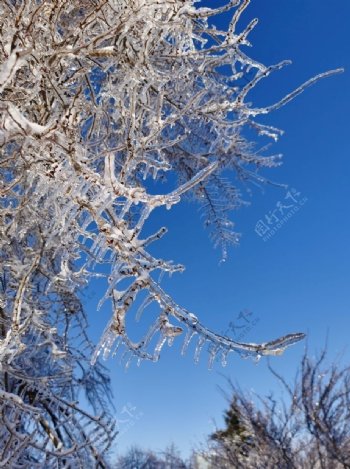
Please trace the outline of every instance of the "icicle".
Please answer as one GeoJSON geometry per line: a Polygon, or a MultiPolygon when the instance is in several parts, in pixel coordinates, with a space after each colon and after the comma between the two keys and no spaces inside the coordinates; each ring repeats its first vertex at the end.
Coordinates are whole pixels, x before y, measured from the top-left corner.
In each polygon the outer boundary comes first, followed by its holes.
{"type": "Polygon", "coordinates": [[[125,370],[128,370],[131,364],[134,357],[133,353],[130,353],[130,354],[125,364],[125,370]]]}
{"type": "Polygon", "coordinates": [[[258,354],[254,357],[254,360],[255,364],[258,364],[261,358],[261,356],[262,355],[258,354]]]}
{"type": "Polygon", "coordinates": [[[110,208],[114,201],[114,199],[111,194],[107,194],[107,196],[102,196],[101,195],[100,200],[96,200],[95,203],[99,208],[96,211],[96,215],[99,217],[108,209],[110,208]]]}
{"type": "Polygon", "coordinates": [[[214,362],[218,351],[219,349],[219,347],[215,346],[211,346],[213,347],[210,347],[208,363],[208,368],[210,371],[213,367],[214,362]]]}
{"type": "Polygon", "coordinates": [[[103,334],[101,339],[95,350],[91,360],[91,364],[93,365],[96,363],[97,359],[101,353],[102,351],[103,353],[103,359],[105,360],[109,357],[111,350],[112,347],[117,337],[117,334],[113,331],[111,329],[108,325],[107,328],[103,334]]]}
{"type": "Polygon", "coordinates": [[[106,243],[100,250],[97,257],[97,261],[101,263],[102,263],[107,260],[108,260],[109,257],[108,257],[111,253],[111,249],[106,243]]]}
{"type": "Polygon", "coordinates": [[[140,320],[144,310],[154,301],[154,296],[150,295],[146,297],[138,309],[135,318],[138,323],[140,320]]]}
{"type": "Polygon", "coordinates": [[[158,174],[159,167],[158,169],[155,165],[153,168],[153,173],[152,177],[154,181],[155,179],[156,181],[158,174]]]}
{"type": "Polygon", "coordinates": [[[161,271],[158,278],[158,283],[159,285],[162,281],[164,277],[165,272],[166,271],[162,270],[161,271]]]}
{"type": "Polygon", "coordinates": [[[118,351],[120,348],[122,344],[122,340],[120,336],[118,336],[116,340],[115,346],[111,356],[114,357],[117,355],[118,351]]]}
{"type": "Polygon", "coordinates": [[[222,247],[221,258],[219,262],[219,264],[220,266],[226,262],[228,257],[228,254],[226,244],[222,244],[222,247]]]}
{"type": "Polygon", "coordinates": [[[96,255],[99,250],[101,246],[101,245],[105,243],[105,236],[101,233],[99,233],[96,237],[94,242],[90,250],[93,255],[96,256],[96,255]]]}
{"type": "Polygon", "coordinates": [[[197,364],[199,362],[200,354],[204,345],[206,341],[206,340],[205,336],[200,336],[195,350],[194,361],[197,364]]]}
{"type": "Polygon", "coordinates": [[[121,356],[119,362],[122,366],[123,363],[125,363],[124,367],[125,366],[128,360],[128,358],[132,352],[130,350],[126,345],[126,347],[121,356]]]}
{"type": "Polygon", "coordinates": [[[115,175],[115,157],[114,153],[110,153],[105,157],[104,168],[104,179],[107,185],[113,188],[113,186],[116,180],[115,175]]]}
{"type": "Polygon", "coordinates": [[[172,346],[174,342],[175,336],[171,336],[173,337],[168,337],[167,342],[168,346],[170,347],[172,346]]]}
{"type": "Polygon", "coordinates": [[[186,352],[190,342],[192,338],[197,332],[191,329],[188,329],[185,337],[181,352],[182,355],[185,355],[186,352]]]}
{"type": "MultiPolygon", "coordinates": [[[[93,222],[93,219],[91,215],[87,212],[84,213],[85,218],[84,221],[81,226],[81,231],[84,232],[86,231],[88,226],[93,222]]],[[[83,243],[85,242],[86,238],[84,235],[82,242],[83,243]]]]}
{"type": "Polygon", "coordinates": [[[227,363],[227,357],[229,353],[229,349],[226,348],[221,351],[221,361],[222,367],[226,367],[227,363]]]}
{"type": "Polygon", "coordinates": [[[143,180],[146,180],[148,175],[149,169],[149,165],[146,165],[144,170],[143,173],[143,180]]]}
{"type": "MultiPolygon", "coordinates": [[[[109,284],[104,295],[100,300],[98,304],[97,308],[98,312],[106,300],[110,298],[117,282],[118,282],[121,277],[119,270],[115,270],[111,276],[108,279],[109,284]]],[[[117,289],[115,294],[119,293],[121,297],[121,295],[125,292],[117,292],[117,289]]]]}
{"type": "Polygon", "coordinates": [[[178,203],[180,201],[180,197],[173,197],[175,198],[167,199],[167,200],[165,204],[166,210],[170,210],[172,207],[172,205],[178,203]]]}
{"type": "Polygon", "coordinates": [[[123,207],[119,215],[120,220],[121,219],[124,219],[125,216],[129,211],[133,202],[131,201],[133,200],[129,199],[124,202],[123,207]]]}
{"type": "Polygon", "coordinates": [[[159,329],[159,321],[158,321],[150,327],[143,342],[143,348],[146,349],[146,348],[152,339],[154,335],[159,329]]]}
{"type": "Polygon", "coordinates": [[[105,360],[109,357],[111,350],[112,347],[116,338],[116,334],[112,331],[110,330],[107,336],[104,341],[103,346],[103,359],[105,360]]]}
{"type": "Polygon", "coordinates": [[[162,347],[163,347],[167,339],[167,337],[165,334],[161,334],[158,342],[155,348],[154,355],[154,360],[152,361],[158,361],[162,347]]]}
{"type": "Polygon", "coordinates": [[[111,291],[113,287],[111,289],[107,289],[107,290],[104,295],[100,300],[97,306],[97,311],[99,311],[105,302],[105,301],[111,297],[111,291]]]}
{"type": "Polygon", "coordinates": [[[138,233],[139,233],[143,226],[145,222],[149,216],[152,210],[152,207],[147,205],[143,208],[143,209],[140,217],[136,226],[135,227],[135,232],[138,233]]]}

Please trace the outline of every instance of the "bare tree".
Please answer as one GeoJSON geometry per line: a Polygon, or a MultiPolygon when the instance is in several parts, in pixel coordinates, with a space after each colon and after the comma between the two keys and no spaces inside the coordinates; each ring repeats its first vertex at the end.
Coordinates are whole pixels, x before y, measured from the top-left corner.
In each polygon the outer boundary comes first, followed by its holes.
{"type": "Polygon", "coordinates": [[[116,468],[125,469],[163,469],[162,463],[152,451],[146,451],[135,446],[129,449],[125,455],[119,457],[115,466],[116,468]]]}
{"type": "Polygon", "coordinates": [[[153,452],[149,450],[144,450],[135,446],[130,448],[125,455],[119,457],[115,467],[118,469],[190,469],[193,467],[190,463],[186,463],[181,457],[175,445],[173,443],[163,451],[158,456],[153,452]]]}
{"type": "Polygon", "coordinates": [[[255,118],[280,107],[328,72],[312,79],[277,103],[263,108],[254,108],[245,100],[249,92],[261,79],[284,66],[285,62],[268,67],[248,57],[241,48],[257,21],[238,31],[238,20],[249,2],[232,0],[218,9],[195,8],[193,0],[2,0],[0,4],[0,246],[1,271],[0,302],[1,423],[0,462],[14,467],[62,467],[106,465],[101,455],[113,440],[113,423],[107,414],[106,419],[87,414],[75,403],[80,390],[85,390],[98,415],[109,409],[104,396],[108,388],[108,376],[97,360],[100,353],[106,358],[121,345],[127,352],[125,361],[148,359],[157,361],[164,343],[170,343],[186,329],[184,351],[193,336],[197,335],[196,360],[204,345],[209,344],[210,362],[220,355],[224,365],[230,352],[256,356],[281,353],[287,346],[303,338],[301,332],[259,345],[239,343],[210,331],[200,323],[197,317],[175,303],[159,284],[158,274],[182,271],[183,266],[151,256],[146,247],[166,234],[165,227],[147,238],[141,236],[143,225],[153,210],[161,206],[171,207],[190,191],[204,206],[208,226],[214,226],[213,237],[225,256],[228,245],[239,240],[227,212],[241,203],[238,189],[221,176],[224,170],[231,170],[242,180],[261,179],[256,170],[278,164],[276,157],[265,157],[254,151],[242,135],[242,126],[252,126],[258,133],[277,138],[280,131],[258,123],[255,118]],[[78,292],[97,277],[104,279],[106,291],[99,305],[108,300],[111,304],[111,319],[94,353],[86,333],[86,323],[78,292]],[[158,317],[144,338],[135,344],[126,333],[125,318],[141,294],[145,296],[137,316],[151,303],[158,308],[158,317]],[[167,194],[155,195],[149,191],[149,179],[164,180],[169,172],[177,175],[179,185],[167,194]],[[226,31],[213,28],[207,19],[230,9],[233,16],[226,31]],[[156,334],[159,338],[152,348],[152,339],[156,334]]]}
{"type": "Polygon", "coordinates": [[[164,469],[191,469],[191,464],[184,461],[181,456],[180,453],[175,444],[170,444],[161,454],[162,458],[164,462],[164,469]]]}
{"type": "Polygon", "coordinates": [[[285,392],[286,400],[278,399],[272,395],[265,398],[250,395],[237,386],[231,383],[231,395],[230,406],[225,415],[226,428],[215,432],[211,437],[212,442],[210,454],[206,457],[214,467],[255,469],[259,468],[304,469],[346,469],[350,467],[350,367],[341,367],[335,363],[330,366],[325,365],[326,355],[325,351],[316,359],[312,359],[305,353],[297,377],[292,385],[270,367],[271,371],[282,385],[285,392]]]}

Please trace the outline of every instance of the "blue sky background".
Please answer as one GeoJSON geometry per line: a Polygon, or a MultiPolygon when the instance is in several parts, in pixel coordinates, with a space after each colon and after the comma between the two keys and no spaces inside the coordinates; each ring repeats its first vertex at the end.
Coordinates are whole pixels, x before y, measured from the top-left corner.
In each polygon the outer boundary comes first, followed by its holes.
{"type": "MultiPolygon", "coordinates": [[[[285,134],[271,149],[271,153],[284,153],[283,165],[266,173],[273,180],[297,189],[308,201],[265,243],[254,231],[256,222],[276,207],[276,203],[283,200],[285,190],[272,186],[253,188],[252,194],[243,193],[250,206],[233,213],[232,218],[242,236],[240,247],[230,249],[228,262],[219,265],[220,253],[214,249],[202,224],[197,204],[185,202],[168,211],[156,211],[147,228],[151,231],[165,225],[170,232],[152,247],[154,254],[186,265],[186,271],[164,280],[162,284],[178,303],[198,315],[203,323],[219,332],[227,329],[231,320],[237,327],[245,324],[237,315],[245,308],[253,313],[248,319],[253,326],[241,340],[263,342],[290,332],[305,331],[308,335],[308,347],[313,352],[322,348],[328,333],[329,355],[331,361],[343,352],[343,360],[350,360],[349,337],[350,322],[349,275],[349,250],[350,228],[348,204],[350,199],[349,126],[349,75],[350,65],[348,21],[350,13],[349,0],[292,0],[253,0],[241,19],[242,29],[252,17],[259,17],[259,24],[249,37],[253,45],[250,55],[267,65],[291,58],[293,64],[262,82],[251,97],[257,105],[266,105],[274,102],[314,75],[333,68],[344,67],[345,73],[321,81],[283,108],[268,116],[264,121],[285,130],[285,134]]],[[[193,363],[193,346],[184,358],[179,354],[183,340],[179,339],[171,348],[165,347],[157,364],[143,362],[139,369],[134,365],[127,371],[115,360],[109,360],[107,365],[111,370],[117,417],[120,421],[120,435],[117,441],[119,453],[134,443],[159,451],[172,441],[187,455],[190,448],[199,444],[214,430],[213,419],[220,426],[226,402],[217,386],[225,387],[225,376],[238,382],[242,388],[264,394],[279,388],[267,369],[264,358],[257,364],[231,354],[226,369],[216,364],[212,372],[207,369],[207,355],[203,354],[199,365],[193,363]]],[[[96,343],[108,320],[110,312],[107,306],[96,314],[96,304],[102,294],[95,285],[90,291],[95,294],[88,304],[91,333],[96,343]]],[[[272,363],[285,377],[293,377],[306,344],[297,344],[280,357],[273,358],[272,363]]],[[[212,1],[205,5],[220,4],[212,1]]]]}

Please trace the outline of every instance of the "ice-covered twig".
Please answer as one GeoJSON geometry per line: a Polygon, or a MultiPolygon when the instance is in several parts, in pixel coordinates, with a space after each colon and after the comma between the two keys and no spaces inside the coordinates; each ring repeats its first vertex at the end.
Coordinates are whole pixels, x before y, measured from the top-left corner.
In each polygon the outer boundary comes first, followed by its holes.
{"type": "Polygon", "coordinates": [[[268,106],[264,108],[255,108],[248,112],[253,116],[260,114],[266,114],[276,110],[283,106],[300,94],[306,89],[310,86],[314,84],[321,79],[329,77],[343,72],[344,70],[342,67],[337,69],[331,70],[317,75],[313,77],[307,81],[276,103],[272,105],[268,106]]]}

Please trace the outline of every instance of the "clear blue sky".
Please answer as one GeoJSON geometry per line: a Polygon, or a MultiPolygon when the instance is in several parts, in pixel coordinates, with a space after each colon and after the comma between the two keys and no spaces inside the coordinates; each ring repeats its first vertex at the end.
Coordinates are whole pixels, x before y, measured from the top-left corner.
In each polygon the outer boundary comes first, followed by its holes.
{"type": "MultiPolygon", "coordinates": [[[[255,103],[261,105],[272,103],[315,74],[334,68],[345,67],[345,73],[319,82],[285,107],[269,116],[266,122],[285,130],[285,135],[271,149],[271,153],[284,153],[283,166],[269,171],[270,179],[296,188],[307,201],[266,243],[254,232],[256,222],[270,212],[285,195],[285,190],[270,186],[243,195],[252,204],[231,215],[243,237],[240,246],[230,250],[228,262],[219,266],[219,252],[214,250],[202,225],[197,205],[186,202],[175,207],[169,212],[158,210],[150,221],[150,231],[166,224],[170,231],[163,240],[155,244],[153,252],[164,258],[185,264],[186,271],[164,281],[163,285],[181,305],[197,314],[204,323],[218,331],[226,330],[231,320],[238,325],[244,324],[236,318],[241,310],[247,309],[253,313],[254,325],[242,340],[258,342],[269,340],[290,332],[307,331],[309,350],[321,350],[328,332],[330,359],[344,350],[344,359],[350,360],[349,337],[350,324],[349,273],[350,268],[349,243],[350,158],[349,147],[350,68],[349,31],[350,4],[348,0],[292,0],[254,0],[240,21],[243,27],[252,17],[259,17],[259,24],[250,36],[253,47],[249,54],[267,65],[291,58],[293,64],[270,77],[254,91],[255,103]]],[[[116,360],[106,362],[112,373],[115,401],[121,434],[117,441],[119,451],[123,452],[131,443],[159,450],[173,441],[186,455],[191,446],[198,445],[213,429],[212,418],[220,425],[226,403],[217,386],[225,386],[225,376],[237,381],[242,388],[262,393],[278,389],[263,360],[256,364],[231,354],[227,368],[216,367],[208,372],[205,353],[199,365],[193,363],[193,349],[183,358],[179,351],[182,343],[179,339],[171,348],[165,348],[158,363],[142,363],[140,369],[133,365],[126,373],[116,360]]],[[[293,377],[305,344],[298,344],[271,362],[286,377],[293,377]]],[[[92,336],[97,340],[109,317],[108,307],[96,313],[95,308],[100,292],[95,295],[88,308],[92,336]]]]}

